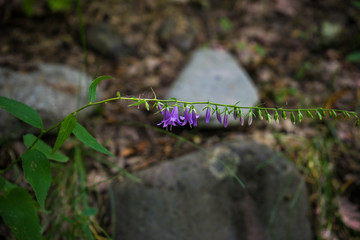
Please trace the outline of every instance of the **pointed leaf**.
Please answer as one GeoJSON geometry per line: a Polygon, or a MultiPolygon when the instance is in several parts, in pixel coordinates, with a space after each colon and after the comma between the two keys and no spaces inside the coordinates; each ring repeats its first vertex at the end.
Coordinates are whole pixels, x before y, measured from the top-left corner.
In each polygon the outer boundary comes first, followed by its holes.
{"type": "Polygon", "coordinates": [[[35,207],[32,199],[28,192],[24,188],[16,187],[11,189],[0,194],[0,215],[5,223],[5,224],[9,226],[11,230],[18,240],[38,240],[42,239],[41,237],[40,230],[41,230],[38,217],[36,213],[35,207]]]}
{"type": "Polygon", "coordinates": [[[37,128],[43,128],[43,124],[41,118],[37,112],[34,109],[27,105],[18,101],[14,100],[1,96],[0,97],[0,107],[24,122],[28,124],[37,128]]]}
{"type": "Polygon", "coordinates": [[[71,114],[65,118],[61,125],[56,141],[53,149],[51,153],[52,154],[53,154],[62,146],[65,141],[70,135],[77,123],[76,118],[73,114],[71,114]]]}
{"type": "Polygon", "coordinates": [[[89,99],[90,103],[95,101],[96,95],[96,88],[98,84],[102,81],[106,79],[113,79],[113,77],[109,76],[101,76],[94,79],[89,88],[89,99]]]}
{"type": "MultiPolygon", "coordinates": [[[[53,154],[51,154],[52,150],[52,148],[40,139],[35,143],[34,148],[44,154],[48,159],[60,162],[66,162],[68,161],[68,157],[58,152],[56,152],[53,154]]],[[[36,136],[35,136],[31,134],[28,134],[23,136],[23,140],[26,147],[29,148],[36,139],[36,136]]]]}
{"type": "Polygon", "coordinates": [[[73,130],[73,134],[82,142],[95,150],[106,154],[111,156],[116,157],[110,152],[95,139],[81,124],[77,123],[74,129],[73,130]]]}
{"type": "Polygon", "coordinates": [[[50,187],[52,178],[51,175],[50,163],[46,156],[40,152],[34,149],[32,149],[27,151],[21,156],[22,160],[22,164],[26,180],[30,183],[35,192],[38,201],[41,208],[45,209],[45,201],[47,193],[50,187]]]}
{"type": "Polygon", "coordinates": [[[283,109],[281,114],[283,119],[286,120],[287,118],[287,117],[286,113],[283,109]]]}

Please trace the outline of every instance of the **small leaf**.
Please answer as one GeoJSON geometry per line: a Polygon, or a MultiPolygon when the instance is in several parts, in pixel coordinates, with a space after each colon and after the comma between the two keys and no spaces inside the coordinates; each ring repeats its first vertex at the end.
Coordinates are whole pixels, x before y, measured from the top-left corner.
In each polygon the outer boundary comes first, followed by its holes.
{"type": "Polygon", "coordinates": [[[330,118],[333,118],[333,114],[331,110],[328,111],[330,118]]]}
{"type": "Polygon", "coordinates": [[[295,120],[296,122],[295,117],[295,116],[293,112],[291,112],[291,121],[294,126],[295,124],[295,120]]]}
{"type": "Polygon", "coordinates": [[[97,214],[98,213],[98,209],[94,208],[90,208],[88,207],[86,208],[85,208],[83,212],[84,216],[89,216],[87,217],[92,216],[93,216],[97,214]]]}
{"type": "Polygon", "coordinates": [[[52,154],[53,154],[62,146],[65,141],[70,135],[72,131],[76,125],[76,118],[74,114],[71,114],[67,116],[61,124],[61,125],[56,141],[53,149],[51,153],[52,154]]]}
{"type": "Polygon", "coordinates": [[[350,119],[350,114],[348,112],[344,112],[347,118],[350,119]]]}
{"type": "Polygon", "coordinates": [[[308,117],[310,118],[314,118],[312,114],[308,109],[306,112],[308,117]]]}
{"type": "Polygon", "coordinates": [[[121,95],[119,91],[118,92],[117,90],[117,95],[120,99],[121,95]]]}
{"type": "Polygon", "coordinates": [[[39,128],[43,128],[43,124],[41,118],[37,112],[34,109],[27,105],[18,101],[14,100],[1,96],[0,97],[0,107],[24,122],[34,127],[39,128]]]}
{"type": "Polygon", "coordinates": [[[145,101],[145,106],[147,110],[148,112],[150,108],[148,103],[149,102],[145,101]]]}
{"type": "Polygon", "coordinates": [[[30,183],[35,192],[35,194],[41,208],[45,210],[45,202],[46,196],[50,187],[52,178],[51,175],[50,163],[46,156],[40,152],[34,149],[31,149],[22,154],[21,159],[22,157],[22,164],[26,180],[30,183]]]}
{"type": "Polygon", "coordinates": [[[115,157],[111,152],[110,152],[95,139],[81,124],[77,123],[76,124],[76,125],[72,132],[73,132],[74,135],[82,142],[95,150],[108,155],[115,157]]]}
{"type": "MultiPolygon", "coordinates": [[[[68,157],[58,152],[56,152],[53,154],[51,154],[52,150],[52,148],[40,139],[35,143],[34,148],[44,154],[48,159],[60,162],[66,162],[68,161],[68,157]]],[[[29,148],[36,139],[37,139],[36,136],[35,136],[31,134],[27,134],[23,136],[23,140],[26,147],[29,148]]]]}
{"type": "Polygon", "coordinates": [[[261,121],[262,119],[263,121],[263,117],[262,112],[259,108],[258,110],[258,115],[261,121]]]}
{"type": "Polygon", "coordinates": [[[299,123],[301,123],[303,119],[303,116],[300,110],[298,110],[298,119],[299,123]]]}
{"type": "Polygon", "coordinates": [[[355,125],[357,128],[360,124],[360,120],[358,119],[357,118],[355,125]]]}
{"type": "Polygon", "coordinates": [[[18,240],[38,240],[42,239],[40,232],[41,229],[35,207],[32,199],[28,192],[24,188],[16,187],[11,189],[0,194],[0,215],[5,223],[5,224],[9,226],[11,230],[18,240]]]}
{"type": "Polygon", "coordinates": [[[282,117],[285,121],[287,118],[287,116],[285,111],[283,109],[282,112],[282,117]]]}
{"type": "Polygon", "coordinates": [[[128,105],[129,107],[133,106],[137,106],[142,104],[146,101],[142,100],[140,101],[139,101],[135,103],[128,105]]]}
{"type": "Polygon", "coordinates": [[[316,109],[316,113],[319,119],[322,120],[322,116],[320,112],[317,110],[316,109]]]}
{"type": "Polygon", "coordinates": [[[356,51],[354,52],[353,52],[346,56],[346,60],[349,62],[360,62],[360,51],[356,51]]]}
{"type": "Polygon", "coordinates": [[[106,79],[113,79],[113,77],[109,76],[101,76],[99,77],[98,77],[94,80],[93,81],[90,86],[89,89],[89,99],[90,103],[94,102],[96,97],[96,88],[98,84],[102,81],[106,79]]]}

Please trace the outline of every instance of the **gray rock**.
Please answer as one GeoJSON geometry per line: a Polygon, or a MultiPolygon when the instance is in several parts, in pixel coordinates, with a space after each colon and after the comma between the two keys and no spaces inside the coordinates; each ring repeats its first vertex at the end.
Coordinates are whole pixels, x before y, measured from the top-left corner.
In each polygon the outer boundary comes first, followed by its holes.
{"type": "MultiPolygon", "coordinates": [[[[85,73],[63,65],[45,64],[40,64],[37,70],[30,73],[20,73],[4,68],[0,68],[0,95],[22,102],[37,110],[41,117],[46,128],[51,126],[61,120],[68,114],[77,109],[77,103],[79,84],[80,82],[81,96],[80,107],[88,103],[88,88],[92,79],[85,73]]],[[[3,110],[0,110],[0,138],[17,138],[27,132],[35,129],[23,123],[3,110]]],[[[85,116],[89,111],[78,113],[78,117],[85,116]]],[[[100,91],[97,95],[102,95],[100,91]]]]}
{"type": "Polygon", "coordinates": [[[114,58],[120,60],[125,57],[133,54],[133,50],[128,46],[126,44],[123,38],[113,31],[109,25],[105,23],[100,23],[102,24],[95,25],[91,27],[86,31],[87,43],[89,47],[108,57],[114,58]]]}
{"type": "MultiPolygon", "coordinates": [[[[238,106],[254,106],[259,100],[257,90],[252,81],[244,69],[240,67],[233,57],[228,53],[224,51],[206,49],[208,50],[197,50],[188,64],[176,80],[167,95],[168,98],[174,97],[186,101],[207,101],[225,104],[234,104],[239,101],[238,106]]],[[[215,116],[211,116],[209,124],[201,126],[218,127],[222,126],[217,121],[215,116]]],[[[200,112],[203,118],[206,112],[201,110],[207,105],[196,105],[196,109],[200,112]]],[[[229,126],[240,124],[239,121],[229,117],[229,126]]],[[[244,109],[243,113],[249,112],[244,109]]]]}
{"type": "Polygon", "coordinates": [[[231,142],[217,147],[207,152],[199,151],[158,165],[135,173],[143,182],[139,183],[126,179],[112,183],[112,190],[114,194],[116,221],[116,230],[115,239],[128,240],[144,239],[151,240],[199,239],[214,240],[233,240],[248,239],[265,240],[269,239],[284,240],[308,240],[313,239],[308,218],[308,198],[305,184],[291,162],[280,155],[261,145],[250,142],[231,142]],[[244,189],[220,162],[226,163],[245,185],[244,189]]]}

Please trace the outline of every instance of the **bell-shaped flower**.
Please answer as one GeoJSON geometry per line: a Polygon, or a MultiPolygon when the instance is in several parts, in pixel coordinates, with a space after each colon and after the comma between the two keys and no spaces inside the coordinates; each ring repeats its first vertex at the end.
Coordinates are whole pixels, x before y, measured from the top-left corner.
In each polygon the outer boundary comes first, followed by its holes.
{"type": "Polygon", "coordinates": [[[196,126],[197,126],[197,120],[200,116],[200,114],[197,115],[194,109],[191,114],[192,120],[193,125],[196,126]]]}
{"type": "Polygon", "coordinates": [[[197,126],[197,118],[198,118],[201,116],[196,114],[195,110],[190,110],[189,109],[187,106],[184,112],[184,116],[180,116],[180,119],[183,120],[182,126],[186,125],[188,122],[191,128],[193,126],[191,125],[197,126]],[[188,112],[190,111],[190,113],[188,112]]]}
{"type": "Polygon", "coordinates": [[[221,123],[222,123],[221,115],[218,111],[217,109],[216,114],[216,116],[220,124],[221,123]]]}
{"type": "Polygon", "coordinates": [[[164,114],[164,118],[162,122],[157,125],[159,125],[163,124],[163,126],[164,128],[168,126],[170,126],[170,130],[172,130],[172,126],[177,126],[177,124],[181,126],[182,124],[182,123],[179,119],[178,111],[178,107],[176,106],[175,106],[170,114],[169,115],[169,111],[166,109],[164,114]]]}
{"type": "Polygon", "coordinates": [[[224,127],[226,128],[228,124],[228,116],[225,112],[223,119],[224,127]]]}
{"type": "Polygon", "coordinates": [[[209,106],[206,111],[205,118],[205,122],[208,123],[209,123],[210,115],[211,111],[209,106]]]}

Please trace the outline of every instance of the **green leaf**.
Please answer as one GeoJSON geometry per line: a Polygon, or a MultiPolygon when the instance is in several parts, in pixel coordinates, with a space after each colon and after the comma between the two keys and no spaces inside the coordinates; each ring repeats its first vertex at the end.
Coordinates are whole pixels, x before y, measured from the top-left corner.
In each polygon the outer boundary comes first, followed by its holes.
{"type": "Polygon", "coordinates": [[[109,76],[101,76],[94,79],[89,88],[89,99],[90,103],[94,102],[96,97],[96,88],[98,84],[102,81],[106,79],[113,79],[113,77],[109,76]]]}
{"type": "Polygon", "coordinates": [[[358,119],[357,118],[355,125],[357,128],[360,124],[360,120],[358,119]]]}
{"type": "Polygon", "coordinates": [[[97,214],[98,213],[98,209],[96,208],[92,208],[86,207],[83,212],[84,216],[93,216],[97,214]]]}
{"type": "MultiPolygon", "coordinates": [[[[68,157],[58,152],[56,152],[53,154],[51,154],[52,150],[52,148],[40,139],[35,143],[34,148],[44,154],[48,159],[60,162],[66,162],[68,161],[68,157]]],[[[27,134],[23,136],[23,140],[26,147],[29,148],[32,144],[37,138],[37,137],[31,134],[27,134]]]]}
{"type": "Polygon", "coordinates": [[[295,124],[295,120],[296,122],[295,116],[293,112],[291,112],[291,121],[294,126],[295,124]]]}
{"type": "Polygon", "coordinates": [[[346,56],[346,60],[349,62],[360,62],[360,51],[356,51],[354,52],[353,52],[346,56]]]}
{"type": "Polygon", "coordinates": [[[47,193],[50,187],[52,178],[51,175],[50,162],[45,155],[34,149],[32,149],[27,151],[21,156],[22,160],[22,164],[24,172],[25,178],[31,185],[35,192],[35,194],[41,208],[45,210],[45,201],[47,193]]]}
{"type": "Polygon", "coordinates": [[[116,157],[110,152],[95,139],[81,124],[77,123],[74,129],[73,130],[73,134],[82,142],[95,150],[111,156],[114,157],[116,157]]]}
{"type": "Polygon", "coordinates": [[[119,97],[120,99],[121,95],[119,91],[117,91],[116,95],[117,93],[117,97],[119,97]]]}
{"type": "Polygon", "coordinates": [[[0,214],[5,224],[9,226],[11,230],[18,240],[38,240],[42,239],[40,232],[41,228],[39,222],[38,216],[36,214],[36,210],[31,197],[28,192],[24,188],[16,187],[0,194],[0,214]]]}
{"type": "Polygon", "coordinates": [[[61,125],[56,141],[53,149],[51,153],[52,154],[53,154],[62,146],[65,141],[70,135],[76,125],[76,118],[74,114],[71,114],[67,116],[61,124],[61,125]]]}
{"type": "Polygon", "coordinates": [[[27,105],[18,101],[14,100],[1,96],[0,97],[0,107],[24,122],[28,124],[37,128],[43,128],[43,124],[41,118],[37,112],[34,109],[27,105]]]}
{"type": "Polygon", "coordinates": [[[31,16],[34,12],[34,5],[36,4],[37,0],[22,0],[22,8],[26,15],[31,16]]]}
{"type": "Polygon", "coordinates": [[[47,0],[48,3],[51,10],[54,11],[62,11],[69,10],[71,7],[71,1],[73,0],[47,0]]]}
{"type": "Polygon", "coordinates": [[[142,100],[140,101],[139,101],[135,103],[128,105],[129,107],[133,106],[137,106],[142,104],[146,101],[142,100]]]}
{"type": "Polygon", "coordinates": [[[287,118],[287,116],[285,111],[283,109],[282,112],[282,117],[285,121],[287,118]]]}

